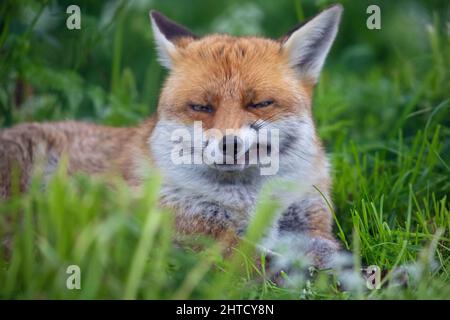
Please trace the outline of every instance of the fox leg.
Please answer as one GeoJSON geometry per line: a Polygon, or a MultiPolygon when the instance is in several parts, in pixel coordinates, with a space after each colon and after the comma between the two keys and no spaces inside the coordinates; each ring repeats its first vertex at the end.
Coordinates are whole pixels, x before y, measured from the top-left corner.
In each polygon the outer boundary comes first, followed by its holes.
{"type": "Polygon", "coordinates": [[[233,214],[227,209],[212,202],[202,202],[191,208],[186,208],[182,211],[176,210],[175,226],[179,236],[188,235],[204,235],[209,236],[219,241],[223,244],[226,254],[230,254],[233,247],[235,247],[239,240],[238,230],[236,227],[236,223],[233,219],[233,214]]]}
{"type": "Polygon", "coordinates": [[[9,197],[11,194],[13,185],[14,173],[17,173],[19,191],[23,192],[26,188],[31,170],[32,160],[32,156],[27,147],[14,141],[0,137],[0,199],[9,197]]]}
{"type": "Polygon", "coordinates": [[[44,180],[48,178],[52,171],[56,169],[60,153],[59,149],[51,146],[57,144],[61,138],[60,135],[52,134],[47,133],[45,129],[37,124],[21,124],[14,127],[6,129],[0,131],[0,198],[6,198],[11,196],[14,179],[14,174],[17,174],[20,192],[25,192],[28,186],[30,178],[35,170],[38,168],[43,170],[44,180]]]}
{"type": "Polygon", "coordinates": [[[332,217],[327,204],[322,198],[313,196],[314,197],[308,197],[293,203],[286,209],[282,213],[278,219],[269,237],[263,244],[264,247],[277,254],[281,258],[273,257],[275,269],[289,269],[293,263],[299,259],[304,259],[309,264],[321,269],[324,268],[332,268],[336,255],[340,250],[340,246],[332,235],[332,217]],[[283,262],[278,266],[277,260],[283,262]]]}

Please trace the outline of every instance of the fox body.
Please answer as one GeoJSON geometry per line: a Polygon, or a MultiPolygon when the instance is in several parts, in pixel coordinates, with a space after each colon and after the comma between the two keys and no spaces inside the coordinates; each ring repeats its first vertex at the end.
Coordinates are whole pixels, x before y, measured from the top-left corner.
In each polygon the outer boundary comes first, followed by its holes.
{"type": "Polygon", "coordinates": [[[50,176],[64,154],[68,157],[68,172],[84,172],[90,174],[119,173],[131,186],[139,186],[146,177],[143,173],[147,167],[157,168],[164,178],[160,196],[161,205],[173,211],[176,216],[176,228],[180,234],[204,233],[220,239],[234,240],[244,233],[265,184],[278,181],[286,187],[273,188],[280,203],[280,211],[262,246],[273,252],[286,245],[290,256],[303,254],[310,257],[313,264],[322,267],[328,266],[339,247],[332,235],[332,217],[327,200],[330,190],[329,166],[312,118],[312,92],[337,31],[342,9],[339,5],[327,9],[305,24],[278,40],[255,37],[236,37],[225,35],[196,36],[188,30],[156,12],[150,14],[160,62],[170,70],[161,93],[156,114],[136,128],[115,128],[76,122],[42,123],[26,123],[0,131],[0,195],[4,197],[10,195],[12,167],[17,164],[21,170],[21,188],[25,189],[37,159],[44,161],[44,172],[50,176]],[[190,154],[203,156],[208,146],[229,156],[228,136],[232,136],[232,148],[240,148],[248,159],[250,149],[268,148],[277,153],[279,162],[276,172],[270,175],[262,175],[259,164],[238,163],[235,149],[231,153],[232,163],[219,163],[181,164],[173,162],[173,131],[182,130],[193,133],[194,123],[201,123],[203,139],[199,147],[188,147],[190,154]],[[276,130],[280,135],[276,146],[270,141],[260,142],[252,138],[263,130],[276,130]],[[205,133],[213,128],[215,135],[205,133]]]}

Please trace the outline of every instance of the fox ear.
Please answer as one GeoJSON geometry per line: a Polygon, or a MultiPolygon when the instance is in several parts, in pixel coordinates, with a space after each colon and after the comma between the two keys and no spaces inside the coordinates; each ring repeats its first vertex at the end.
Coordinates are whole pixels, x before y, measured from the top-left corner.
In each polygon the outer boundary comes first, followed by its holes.
{"type": "Polygon", "coordinates": [[[290,65],[295,68],[301,78],[316,84],[327,55],[336,36],[343,8],[340,4],[331,7],[323,11],[310,20],[281,39],[283,48],[287,52],[290,65]]]}
{"type": "Polygon", "coordinates": [[[172,64],[172,55],[177,51],[176,44],[176,40],[183,37],[192,38],[197,38],[194,34],[186,28],[174,22],[155,10],[151,10],[149,13],[153,31],[155,41],[157,48],[160,63],[166,68],[170,69],[172,64]]]}

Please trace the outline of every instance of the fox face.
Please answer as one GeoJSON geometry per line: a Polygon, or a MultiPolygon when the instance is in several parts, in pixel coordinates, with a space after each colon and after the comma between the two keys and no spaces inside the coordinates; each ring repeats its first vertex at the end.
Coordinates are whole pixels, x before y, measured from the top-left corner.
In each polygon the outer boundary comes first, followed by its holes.
{"type": "Polygon", "coordinates": [[[161,64],[170,70],[161,93],[157,112],[158,120],[150,141],[152,153],[162,169],[174,177],[186,177],[198,179],[209,177],[216,182],[225,176],[228,181],[234,174],[236,178],[256,179],[256,175],[265,175],[260,169],[272,161],[276,163],[268,175],[277,174],[280,168],[303,172],[314,172],[313,163],[324,163],[319,140],[316,135],[311,114],[311,98],[313,89],[336,34],[342,10],[339,4],[326,10],[305,24],[277,40],[258,37],[235,37],[227,35],[212,35],[200,37],[153,10],[150,14],[155,39],[161,64]],[[175,150],[176,157],[183,153],[190,161],[174,164],[173,152],[168,149],[175,150]],[[188,136],[196,136],[196,132],[201,134],[198,142],[184,138],[188,136]],[[174,141],[183,145],[182,150],[174,149],[174,141]],[[173,137],[173,132],[185,132],[178,137],[173,137]]]}
{"type": "Polygon", "coordinates": [[[285,116],[299,114],[306,106],[300,101],[308,96],[297,80],[292,69],[287,64],[285,55],[282,54],[280,44],[271,40],[256,38],[235,38],[221,35],[206,37],[200,40],[194,41],[185,47],[179,48],[174,57],[172,71],[167,81],[161,96],[160,108],[160,114],[166,118],[173,119],[186,124],[191,124],[195,121],[202,121],[205,129],[215,128],[225,133],[225,129],[239,129],[260,119],[277,119],[285,116]]]}

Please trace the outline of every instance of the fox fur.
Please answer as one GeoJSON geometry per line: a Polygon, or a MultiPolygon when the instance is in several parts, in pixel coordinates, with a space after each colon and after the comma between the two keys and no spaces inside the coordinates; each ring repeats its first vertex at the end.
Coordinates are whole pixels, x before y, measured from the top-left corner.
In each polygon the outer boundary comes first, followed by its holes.
{"type": "Polygon", "coordinates": [[[324,197],[329,199],[331,184],[328,161],[312,120],[312,94],[326,57],[335,38],[342,11],[340,4],[325,10],[311,20],[277,40],[258,37],[240,37],[218,34],[199,37],[154,10],[150,16],[160,61],[170,71],[160,94],[157,112],[136,128],[116,128],[71,121],[51,123],[25,123],[0,131],[0,197],[8,197],[11,193],[11,177],[14,165],[20,168],[20,188],[25,191],[37,159],[44,160],[46,174],[51,175],[63,155],[67,156],[69,172],[81,172],[91,175],[114,173],[120,175],[132,186],[138,187],[145,178],[141,171],[147,166],[159,169],[163,177],[159,204],[175,213],[177,231],[181,234],[207,234],[219,239],[234,242],[243,234],[253,213],[262,188],[268,182],[278,180],[292,184],[292,188],[281,188],[276,192],[282,206],[274,224],[262,245],[270,251],[277,251],[280,245],[288,245],[287,256],[306,254],[317,267],[328,267],[339,246],[332,234],[332,217],[329,205],[324,197]],[[170,158],[171,141],[169,134],[178,128],[190,128],[195,121],[200,121],[205,129],[215,129],[225,134],[225,130],[246,128],[257,131],[253,125],[259,121],[267,128],[280,130],[280,168],[275,176],[263,176],[254,168],[223,171],[206,165],[175,165],[170,158]]]}

